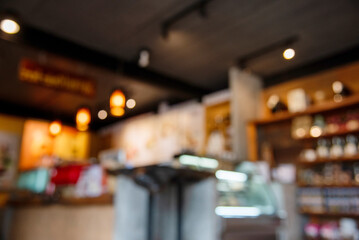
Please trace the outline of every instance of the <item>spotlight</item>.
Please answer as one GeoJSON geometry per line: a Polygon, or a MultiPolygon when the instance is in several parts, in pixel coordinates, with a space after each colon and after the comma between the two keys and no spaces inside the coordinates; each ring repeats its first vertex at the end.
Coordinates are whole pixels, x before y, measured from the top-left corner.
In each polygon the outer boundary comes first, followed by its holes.
{"type": "Polygon", "coordinates": [[[283,53],[283,57],[287,60],[291,60],[290,59],[294,58],[295,54],[295,53],[294,49],[290,48],[286,49],[283,53]]]}
{"type": "Polygon", "coordinates": [[[108,115],[106,110],[100,110],[98,113],[98,118],[102,120],[106,119],[108,115]]]}
{"type": "Polygon", "coordinates": [[[128,99],[126,103],[127,108],[132,109],[136,106],[136,101],[133,99],[128,99]]]}
{"type": "Polygon", "coordinates": [[[139,66],[144,68],[148,66],[150,62],[150,51],[147,49],[142,49],[142,51],[141,49],[139,53],[138,64],[139,66]]]}
{"type": "Polygon", "coordinates": [[[0,25],[0,29],[4,32],[8,34],[15,34],[19,32],[20,31],[20,27],[18,23],[12,19],[6,18],[2,20],[1,19],[0,25]]]}

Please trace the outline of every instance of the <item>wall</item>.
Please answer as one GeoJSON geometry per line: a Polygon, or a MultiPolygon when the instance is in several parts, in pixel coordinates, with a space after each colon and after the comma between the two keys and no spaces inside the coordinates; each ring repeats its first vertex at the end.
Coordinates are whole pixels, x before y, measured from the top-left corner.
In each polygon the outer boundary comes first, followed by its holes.
{"type": "Polygon", "coordinates": [[[184,150],[191,150],[198,153],[202,150],[203,146],[204,130],[204,110],[202,104],[195,102],[188,102],[177,106],[160,114],[148,114],[136,117],[113,125],[101,131],[100,135],[105,136],[111,135],[111,142],[112,148],[123,149],[127,155],[127,162],[133,166],[147,165],[170,161],[174,155],[179,153],[184,150]]]}

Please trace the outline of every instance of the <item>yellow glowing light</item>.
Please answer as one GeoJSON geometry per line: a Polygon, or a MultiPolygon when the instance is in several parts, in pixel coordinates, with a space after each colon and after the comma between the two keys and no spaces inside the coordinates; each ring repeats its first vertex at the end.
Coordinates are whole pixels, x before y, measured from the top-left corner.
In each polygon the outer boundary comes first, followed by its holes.
{"type": "Polygon", "coordinates": [[[106,119],[108,115],[107,113],[108,112],[104,110],[100,110],[98,113],[98,118],[102,120],[106,119]]]}
{"type": "Polygon", "coordinates": [[[126,103],[127,108],[132,109],[136,106],[136,101],[133,99],[128,99],[126,103]]]}
{"type": "Polygon", "coordinates": [[[110,108],[116,107],[120,107],[124,108],[125,107],[125,103],[126,101],[125,96],[122,91],[118,90],[116,90],[111,94],[110,101],[110,108]]]}
{"type": "Polygon", "coordinates": [[[290,60],[290,59],[294,58],[295,54],[295,53],[294,49],[289,48],[287,49],[283,52],[283,56],[286,60],[290,60]]]}
{"type": "Polygon", "coordinates": [[[114,116],[119,117],[123,115],[124,115],[125,111],[124,108],[120,107],[115,107],[111,108],[111,114],[114,116]]]}
{"type": "Polygon", "coordinates": [[[312,126],[310,130],[310,134],[311,136],[316,138],[322,135],[322,129],[320,127],[316,126],[312,126]]]}
{"type": "Polygon", "coordinates": [[[77,129],[80,131],[86,131],[88,129],[88,125],[77,125],[77,129]]]}
{"type": "Polygon", "coordinates": [[[124,111],[126,100],[125,96],[123,92],[119,90],[116,90],[111,94],[110,99],[110,106],[111,114],[116,117],[119,117],[125,114],[125,109],[124,111]]]}
{"type": "Polygon", "coordinates": [[[10,34],[15,34],[19,32],[20,31],[20,27],[18,23],[13,20],[9,19],[3,19],[0,23],[0,27],[3,32],[10,34]]]}
{"type": "Polygon", "coordinates": [[[87,130],[88,129],[88,125],[91,121],[91,117],[90,110],[87,108],[82,108],[78,110],[76,116],[76,123],[78,130],[83,131],[87,130]]]}
{"type": "Polygon", "coordinates": [[[49,130],[50,134],[54,136],[58,135],[61,131],[62,129],[62,125],[60,121],[53,121],[49,126],[49,130]]]}

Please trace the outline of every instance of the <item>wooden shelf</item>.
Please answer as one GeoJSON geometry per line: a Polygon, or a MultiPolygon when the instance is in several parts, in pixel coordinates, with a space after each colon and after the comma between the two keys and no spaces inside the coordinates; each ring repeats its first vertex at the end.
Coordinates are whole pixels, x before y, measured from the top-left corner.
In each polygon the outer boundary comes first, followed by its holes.
{"type": "Polygon", "coordinates": [[[341,184],[325,185],[311,185],[300,183],[297,184],[298,187],[313,188],[359,188],[359,185],[349,184],[341,184]]]}
{"type": "Polygon", "coordinates": [[[317,137],[313,137],[309,135],[299,138],[294,138],[292,139],[299,140],[318,139],[321,138],[328,138],[337,136],[341,136],[351,134],[355,134],[359,133],[359,129],[355,129],[353,130],[344,130],[338,131],[331,133],[327,133],[320,135],[322,136],[317,137]]]}
{"type": "Polygon", "coordinates": [[[296,163],[303,165],[314,165],[326,163],[344,162],[352,162],[359,161],[359,155],[355,155],[355,156],[348,157],[332,158],[320,158],[314,161],[310,161],[300,160],[296,163]]]}
{"type": "Polygon", "coordinates": [[[305,111],[293,113],[287,112],[283,112],[277,113],[275,114],[271,117],[255,120],[251,122],[257,125],[262,125],[274,123],[292,119],[293,118],[298,116],[307,115],[312,115],[339,109],[352,106],[358,104],[359,104],[359,94],[356,94],[343,99],[341,102],[327,101],[320,104],[310,106],[305,111]]]}
{"type": "Polygon", "coordinates": [[[307,215],[315,217],[331,217],[340,218],[344,217],[355,218],[359,218],[359,213],[339,213],[321,212],[316,212],[304,211],[300,211],[301,214],[307,215]]]}

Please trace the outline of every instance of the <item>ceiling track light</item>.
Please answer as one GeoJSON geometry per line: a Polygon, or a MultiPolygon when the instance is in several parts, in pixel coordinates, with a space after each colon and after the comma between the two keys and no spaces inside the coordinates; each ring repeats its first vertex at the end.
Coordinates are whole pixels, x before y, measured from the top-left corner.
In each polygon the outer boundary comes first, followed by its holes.
{"type": "Polygon", "coordinates": [[[162,22],[161,27],[162,32],[162,36],[163,38],[167,38],[169,32],[171,27],[172,26],[177,22],[191,14],[193,12],[198,11],[198,12],[202,18],[207,17],[207,13],[206,9],[207,5],[211,0],[201,0],[199,1],[194,3],[186,7],[180,11],[171,16],[162,22]]]}
{"type": "MultiPolygon", "coordinates": [[[[263,56],[275,51],[284,49],[289,50],[290,45],[291,46],[299,40],[299,36],[295,35],[280,41],[271,44],[252,52],[242,57],[237,60],[237,63],[241,69],[245,69],[249,67],[248,66],[249,62],[254,60],[255,59],[263,56]]],[[[292,57],[288,59],[288,60],[294,57],[295,53],[292,52],[290,55],[294,55],[292,57]]]]}
{"type": "Polygon", "coordinates": [[[0,27],[1,31],[7,34],[14,35],[12,34],[17,34],[20,30],[19,17],[18,19],[17,15],[12,12],[8,11],[5,12],[0,14],[0,27]]]}
{"type": "Polygon", "coordinates": [[[138,65],[143,68],[147,67],[148,66],[150,62],[151,54],[150,50],[147,48],[143,48],[139,51],[138,56],[138,65]]]}

